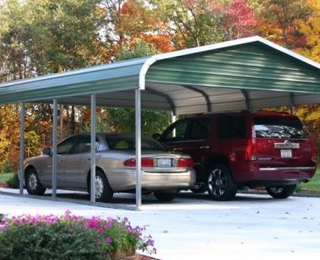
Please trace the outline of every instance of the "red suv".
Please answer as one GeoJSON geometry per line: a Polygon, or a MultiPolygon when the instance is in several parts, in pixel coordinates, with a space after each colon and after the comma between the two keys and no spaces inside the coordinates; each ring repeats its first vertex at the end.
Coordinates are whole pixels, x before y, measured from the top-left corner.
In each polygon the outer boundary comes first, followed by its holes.
{"type": "Polygon", "coordinates": [[[192,191],[198,193],[207,191],[214,200],[232,200],[239,189],[246,187],[266,187],[267,192],[274,198],[286,198],[293,194],[299,182],[308,182],[314,174],[316,169],[316,158],[315,147],[302,123],[296,116],[284,113],[256,113],[243,112],[237,113],[209,114],[186,118],[173,123],[160,137],[160,141],[173,151],[179,151],[190,154],[194,160],[197,177],[197,182],[192,191]]]}

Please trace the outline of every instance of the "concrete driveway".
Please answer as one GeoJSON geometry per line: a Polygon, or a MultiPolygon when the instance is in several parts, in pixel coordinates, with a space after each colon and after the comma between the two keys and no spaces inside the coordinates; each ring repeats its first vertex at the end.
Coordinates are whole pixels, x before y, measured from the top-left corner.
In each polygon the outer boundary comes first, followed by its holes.
{"type": "MultiPolygon", "coordinates": [[[[158,251],[155,257],[165,260],[232,259],[236,260],[243,259],[247,260],[254,259],[306,259],[311,260],[320,258],[320,204],[318,198],[294,197],[284,200],[275,200],[267,195],[239,194],[235,200],[230,202],[220,202],[212,201],[205,195],[195,195],[187,192],[181,194],[174,202],[167,204],[159,203],[151,196],[143,196],[143,206],[141,212],[97,207],[58,201],[52,201],[4,195],[0,193],[0,213],[12,215],[31,214],[63,214],[67,209],[78,215],[108,217],[128,217],[133,225],[148,225],[146,234],[150,234],[154,237],[158,251]]],[[[117,195],[116,201],[123,201],[134,204],[134,195],[129,194],[117,195]]]]}

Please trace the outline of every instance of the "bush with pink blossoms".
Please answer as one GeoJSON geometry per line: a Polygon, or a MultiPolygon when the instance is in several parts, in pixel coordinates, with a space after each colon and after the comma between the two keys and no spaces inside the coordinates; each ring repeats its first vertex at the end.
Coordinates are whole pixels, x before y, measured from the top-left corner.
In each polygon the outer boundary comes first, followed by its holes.
{"type": "Polygon", "coordinates": [[[127,218],[121,219],[117,219],[109,218],[105,220],[99,217],[85,218],[74,215],[67,211],[63,216],[47,215],[35,215],[37,216],[26,215],[9,218],[3,217],[0,221],[0,260],[35,260],[39,259],[54,260],[70,260],[74,259],[81,260],[89,259],[93,260],[112,259],[115,252],[140,250],[149,254],[156,253],[154,246],[154,242],[151,236],[145,236],[141,233],[146,229],[138,226],[132,227],[127,218]]]}

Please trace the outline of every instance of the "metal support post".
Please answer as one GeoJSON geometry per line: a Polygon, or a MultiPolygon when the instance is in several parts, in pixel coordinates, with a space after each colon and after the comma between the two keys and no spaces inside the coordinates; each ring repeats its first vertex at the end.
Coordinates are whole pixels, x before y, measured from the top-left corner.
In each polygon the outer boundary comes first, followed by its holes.
{"type": "Polygon", "coordinates": [[[25,142],[24,138],[25,122],[25,106],[24,102],[21,102],[20,105],[20,159],[19,184],[19,194],[22,195],[23,195],[23,186],[25,173],[24,172],[24,156],[25,142]]]}
{"type": "Polygon", "coordinates": [[[53,101],[53,131],[52,150],[52,197],[55,198],[57,197],[57,152],[57,138],[58,110],[58,102],[56,98],[54,98],[53,101]]]}
{"type": "Polygon", "coordinates": [[[136,210],[141,210],[141,90],[136,88],[135,93],[135,129],[136,149],[136,210]]]}
{"type": "Polygon", "coordinates": [[[95,183],[96,175],[96,96],[95,94],[91,94],[91,169],[90,188],[90,200],[93,204],[95,201],[95,195],[96,187],[95,183]]]}

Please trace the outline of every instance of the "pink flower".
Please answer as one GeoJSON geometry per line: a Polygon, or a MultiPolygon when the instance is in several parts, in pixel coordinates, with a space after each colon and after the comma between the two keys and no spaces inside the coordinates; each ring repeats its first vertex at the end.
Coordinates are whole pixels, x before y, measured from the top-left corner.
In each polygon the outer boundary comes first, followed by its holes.
{"type": "Polygon", "coordinates": [[[112,239],[110,237],[106,237],[105,240],[108,244],[111,244],[112,243],[112,239]]]}

